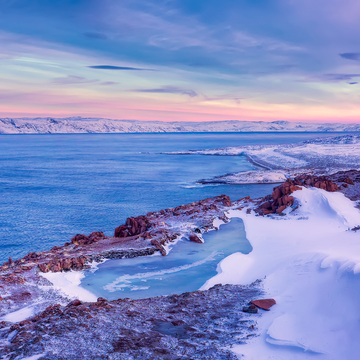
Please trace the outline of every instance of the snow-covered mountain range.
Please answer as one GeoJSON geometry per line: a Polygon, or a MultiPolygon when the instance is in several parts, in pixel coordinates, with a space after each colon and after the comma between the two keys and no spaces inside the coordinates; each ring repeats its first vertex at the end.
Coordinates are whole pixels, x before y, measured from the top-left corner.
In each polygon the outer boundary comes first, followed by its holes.
{"type": "Polygon", "coordinates": [[[312,132],[347,132],[360,131],[360,124],[330,123],[308,123],[281,121],[268,122],[258,121],[239,121],[235,120],[225,121],[197,122],[172,122],[150,121],[126,120],[118,120],[98,118],[85,118],[79,117],[57,118],[49,118],[0,118],[0,134],[34,134],[57,133],[149,133],[172,132],[259,132],[274,131],[295,132],[299,131],[312,132]]]}

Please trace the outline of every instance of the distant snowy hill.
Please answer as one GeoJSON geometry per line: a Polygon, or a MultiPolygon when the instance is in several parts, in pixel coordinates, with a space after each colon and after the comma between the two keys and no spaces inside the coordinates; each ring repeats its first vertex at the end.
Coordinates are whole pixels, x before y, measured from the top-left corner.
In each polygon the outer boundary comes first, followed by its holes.
{"type": "Polygon", "coordinates": [[[200,122],[171,122],[149,121],[125,120],[115,120],[99,118],[92,118],[71,117],[67,118],[0,118],[0,134],[25,134],[66,133],[149,133],[172,132],[258,132],[277,131],[294,132],[298,131],[315,132],[341,132],[360,131],[360,124],[323,123],[321,124],[280,121],[268,122],[238,121],[234,120],[228,121],[200,122]]]}

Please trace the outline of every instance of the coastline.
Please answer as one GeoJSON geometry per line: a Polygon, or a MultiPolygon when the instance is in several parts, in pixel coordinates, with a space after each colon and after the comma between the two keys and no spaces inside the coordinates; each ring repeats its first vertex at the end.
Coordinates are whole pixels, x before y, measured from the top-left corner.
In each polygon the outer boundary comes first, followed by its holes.
{"type": "MultiPolygon", "coordinates": [[[[125,225],[121,225],[114,232],[126,237],[105,238],[102,233],[94,233],[89,236],[81,235],[73,237],[72,243],[35,256],[32,252],[22,259],[4,265],[0,268],[2,285],[6,296],[2,298],[2,311],[13,312],[26,308],[27,304],[35,299],[44,298],[41,286],[49,286],[48,282],[38,275],[39,270],[56,274],[69,267],[74,271],[78,271],[89,266],[90,261],[98,261],[106,258],[142,255],[148,255],[155,252],[167,255],[166,247],[181,236],[186,236],[201,246],[202,240],[197,231],[205,232],[215,228],[222,222],[226,222],[234,215],[240,216],[245,223],[247,236],[254,248],[252,254],[259,250],[260,245],[252,244],[259,225],[255,225],[256,231],[249,228],[248,219],[270,223],[277,229],[280,222],[289,221],[290,212],[303,201],[296,193],[302,191],[294,188],[294,201],[289,201],[286,208],[280,212],[274,211],[274,215],[261,216],[262,206],[268,198],[255,199],[245,198],[231,202],[228,197],[223,196],[207,199],[194,203],[147,214],[146,217],[129,218],[125,225]],[[67,259],[75,259],[70,265],[67,259]],[[79,256],[74,258],[76,252],[79,256]],[[133,249],[129,251],[126,247],[133,249]]],[[[233,291],[244,289],[245,284],[254,283],[251,287],[255,292],[253,296],[263,294],[274,297],[269,288],[262,289],[263,284],[267,286],[267,280],[260,282],[254,281],[263,278],[265,273],[257,273],[252,270],[244,271],[252,255],[240,255],[233,254],[219,263],[219,274],[207,282],[202,291],[192,293],[201,296],[210,296],[215,302],[221,298],[223,290],[228,291],[226,287],[218,286],[218,298],[208,288],[217,283],[234,283],[233,291]],[[237,271],[232,272],[236,279],[236,273],[249,274],[254,278],[228,280],[221,280],[221,276],[229,275],[223,268],[228,260],[236,257],[237,266],[241,264],[237,271]]],[[[5,338],[15,331],[12,341],[1,345],[6,352],[14,353],[14,346],[24,342],[24,332],[34,331],[33,324],[56,314],[63,314],[75,305],[67,305],[69,298],[52,289],[46,299],[37,311],[37,315],[13,324],[3,320],[1,324],[1,337],[5,338]]],[[[359,187],[357,171],[350,174],[356,179],[354,185],[343,186],[346,173],[326,179],[329,184],[333,184],[333,180],[339,182],[335,189],[343,192],[352,187],[359,187]]],[[[108,303],[105,299],[98,299],[92,303],[84,303],[79,299],[80,304],[76,305],[76,309],[83,309],[99,308],[112,309],[117,301],[108,303]]],[[[174,295],[148,299],[152,305],[161,299],[172,299],[174,295]]],[[[25,346],[25,351],[32,355],[36,348],[29,344],[25,346]]],[[[238,303],[243,305],[250,299],[238,296],[238,303]]],[[[325,191],[319,188],[323,184],[318,182],[314,190],[321,193],[325,191]]],[[[216,352],[220,351],[220,342],[215,342],[216,352]]],[[[243,325],[239,322],[239,332],[244,331],[243,325]]],[[[240,343],[245,340],[233,340],[232,344],[240,343]]],[[[189,326],[190,319],[182,320],[189,326]]],[[[313,185],[317,178],[312,174],[313,185]]],[[[260,334],[266,329],[261,325],[260,334]]],[[[243,351],[243,344],[236,351],[243,351]]],[[[284,189],[284,184],[276,188],[284,189]]],[[[294,220],[303,225],[302,220],[294,220]]],[[[130,304],[138,304],[134,299],[130,304]]],[[[304,189],[303,193],[312,190],[304,189]]],[[[344,195],[335,192],[330,194],[344,195]]],[[[250,333],[257,328],[254,326],[250,333]]]]}

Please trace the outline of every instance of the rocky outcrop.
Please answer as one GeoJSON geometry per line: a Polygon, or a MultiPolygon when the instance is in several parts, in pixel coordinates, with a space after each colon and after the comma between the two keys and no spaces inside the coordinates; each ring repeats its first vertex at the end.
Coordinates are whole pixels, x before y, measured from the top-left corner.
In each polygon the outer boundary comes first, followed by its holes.
{"type": "Polygon", "coordinates": [[[85,236],[84,234],[78,234],[74,236],[71,240],[71,243],[77,245],[88,245],[106,238],[106,237],[103,232],[95,231],[96,232],[92,232],[89,236],[85,236]]]}
{"type": "Polygon", "coordinates": [[[148,220],[147,216],[142,215],[142,216],[135,217],[131,217],[127,218],[125,225],[121,225],[115,229],[114,236],[115,237],[126,237],[130,236],[139,235],[150,229],[151,225],[150,221],[148,220]]]}
{"type": "Polygon", "coordinates": [[[259,206],[254,210],[258,213],[262,215],[275,214],[281,214],[288,206],[292,206],[294,202],[294,198],[290,194],[297,190],[301,190],[301,186],[314,187],[322,189],[330,192],[334,192],[340,189],[336,183],[325,176],[319,176],[303,174],[292,179],[288,179],[282,184],[274,188],[272,195],[267,196],[261,200],[259,206]]]}
{"type": "Polygon", "coordinates": [[[274,188],[272,195],[269,195],[264,198],[265,201],[261,203],[259,207],[255,211],[264,215],[280,213],[284,210],[289,206],[293,205],[295,199],[290,194],[297,190],[301,190],[301,187],[294,184],[293,180],[289,179],[286,182],[274,188]]]}
{"type": "Polygon", "coordinates": [[[322,176],[308,175],[304,174],[297,177],[293,180],[294,184],[296,185],[319,188],[330,192],[334,192],[339,190],[339,188],[337,184],[326,176],[322,176]]]}
{"type": "Polygon", "coordinates": [[[193,234],[194,235],[190,235],[189,238],[190,241],[198,243],[203,243],[203,242],[197,235],[193,234]]]}
{"type": "Polygon", "coordinates": [[[72,258],[68,258],[66,257],[59,259],[56,258],[49,263],[45,263],[45,262],[38,265],[40,271],[46,273],[50,271],[53,272],[59,272],[65,270],[65,271],[74,270],[79,270],[83,269],[87,259],[86,256],[80,255],[82,256],[72,258]]]}

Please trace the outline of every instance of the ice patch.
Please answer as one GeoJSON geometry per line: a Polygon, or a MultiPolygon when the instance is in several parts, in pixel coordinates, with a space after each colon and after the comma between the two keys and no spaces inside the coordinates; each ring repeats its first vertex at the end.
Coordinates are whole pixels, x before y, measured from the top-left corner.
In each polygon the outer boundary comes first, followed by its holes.
{"type": "Polygon", "coordinates": [[[81,282],[81,279],[86,276],[80,271],[70,271],[68,272],[58,272],[40,273],[40,275],[47,279],[53,284],[53,288],[70,298],[88,302],[96,302],[97,298],[94,294],[80,286],[81,282]]]}
{"type": "Polygon", "coordinates": [[[119,290],[125,287],[130,287],[130,280],[138,279],[142,280],[148,278],[150,278],[167,274],[171,274],[192,268],[203,264],[208,261],[212,261],[219,252],[215,251],[210,255],[202,260],[197,261],[193,263],[185,265],[163,270],[143,273],[139,273],[132,275],[123,275],[119,277],[112,282],[104,286],[103,289],[112,292],[119,290]]]}

